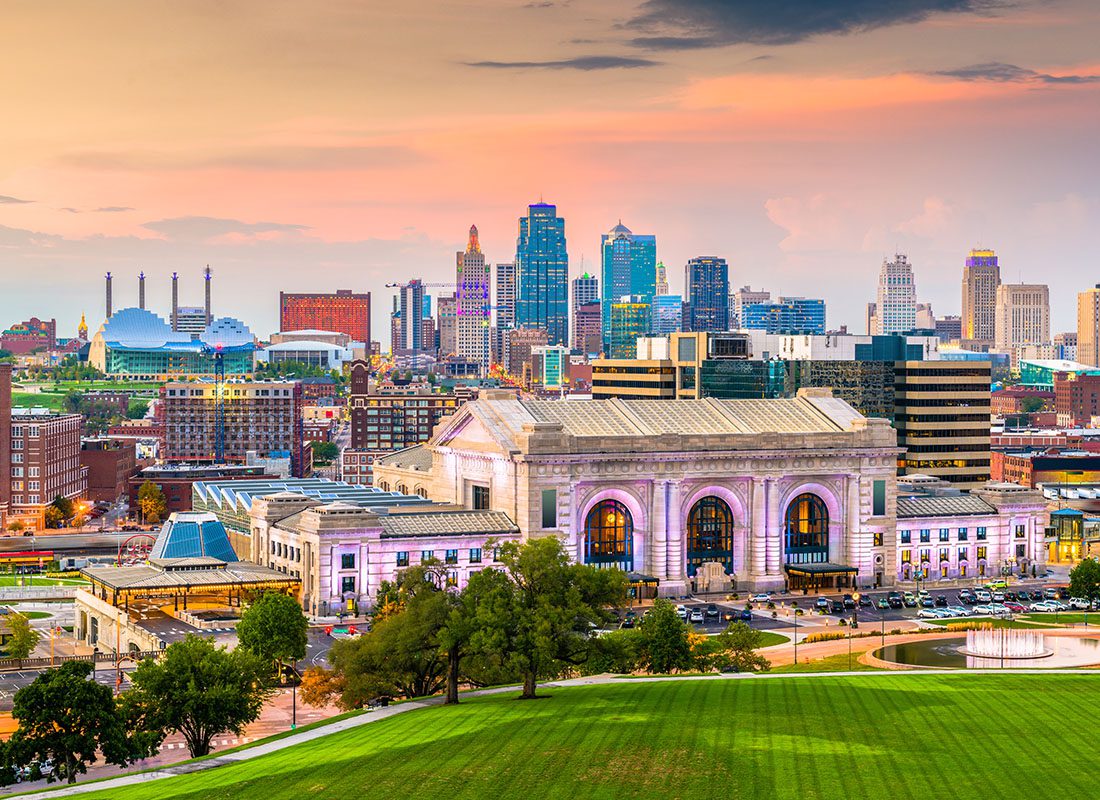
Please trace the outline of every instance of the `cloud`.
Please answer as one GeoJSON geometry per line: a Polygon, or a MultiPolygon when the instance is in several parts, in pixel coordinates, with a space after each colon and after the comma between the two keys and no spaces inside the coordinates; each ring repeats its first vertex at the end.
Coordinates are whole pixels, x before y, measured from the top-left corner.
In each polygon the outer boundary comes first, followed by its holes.
{"type": "Polygon", "coordinates": [[[81,210],[73,207],[62,207],[57,210],[64,212],[72,214],[77,214],[82,213],[81,210]]]}
{"type": "Polygon", "coordinates": [[[377,169],[410,166],[424,161],[423,155],[409,147],[393,145],[275,146],[262,145],[205,154],[155,151],[80,151],[68,153],[60,159],[63,164],[87,169],[133,171],[156,169],[217,169],[222,168],[263,171],[320,171],[377,169]]]}
{"type": "Polygon", "coordinates": [[[645,0],[639,13],[626,26],[645,33],[632,41],[635,45],[652,50],[675,50],[741,44],[781,45],[795,43],[815,36],[849,34],[895,25],[920,22],[935,14],[948,13],[985,13],[1012,4],[1012,0],[781,0],[645,0]]]}
{"type": "Polygon", "coordinates": [[[142,227],[157,233],[172,241],[207,241],[228,238],[253,238],[266,234],[296,234],[308,230],[309,226],[269,222],[247,223],[240,220],[198,216],[185,216],[165,219],[144,223],[142,227]]]}
{"type": "Polygon", "coordinates": [[[924,200],[921,213],[898,224],[894,229],[899,232],[910,235],[927,238],[934,238],[944,232],[951,220],[954,209],[940,197],[929,197],[924,200]]]}
{"type": "Polygon", "coordinates": [[[561,60],[537,61],[489,61],[465,62],[466,66],[497,69],[544,69],[555,70],[572,69],[586,71],[618,69],[623,68],[628,69],[658,66],[661,62],[648,59],[616,56],[605,56],[593,55],[561,60]]]}
{"type": "Polygon", "coordinates": [[[33,203],[34,201],[22,199],[10,196],[0,195],[0,204],[24,204],[33,203]]]}
{"type": "Polygon", "coordinates": [[[93,212],[98,213],[118,213],[132,211],[135,209],[131,207],[115,206],[108,206],[104,207],[100,207],[93,209],[93,212]]]}
{"type": "Polygon", "coordinates": [[[948,70],[937,71],[930,74],[966,81],[984,81],[1000,83],[1081,84],[1100,82],[1100,75],[1052,75],[1002,62],[989,62],[948,70]]]}

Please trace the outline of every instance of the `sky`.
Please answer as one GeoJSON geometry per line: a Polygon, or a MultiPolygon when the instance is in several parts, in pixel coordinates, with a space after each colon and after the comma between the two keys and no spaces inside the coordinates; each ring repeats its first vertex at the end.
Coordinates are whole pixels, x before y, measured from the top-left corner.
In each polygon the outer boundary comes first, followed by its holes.
{"type": "Polygon", "coordinates": [[[118,0],[8,4],[0,34],[0,326],[35,316],[57,318],[60,335],[72,335],[83,311],[93,332],[104,316],[103,273],[115,273],[115,307],[137,304],[137,272],[146,271],[149,308],[168,315],[171,272],[180,272],[182,304],[202,304],[202,267],[214,271],[214,314],[237,316],[263,338],[277,328],[278,291],[372,291],[374,337],[388,343],[389,281],[454,279],[454,255],[475,223],[490,262],[513,260],[518,216],[541,197],[565,216],[572,274],[598,269],[599,237],[620,220],[636,232],[655,234],[674,292],[682,287],[686,259],[706,253],[728,259],[731,284],[827,299],[829,326],[860,332],[883,257],[906,252],[915,268],[918,294],[939,315],[959,313],[961,268],[971,246],[997,249],[1004,280],[1050,284],[1054,333],[1075,328],[1075,293],[1100,281],[1100,50],[1100,5],[1091,0],[429,0],[303,3],[286,0],[118,0]]]}

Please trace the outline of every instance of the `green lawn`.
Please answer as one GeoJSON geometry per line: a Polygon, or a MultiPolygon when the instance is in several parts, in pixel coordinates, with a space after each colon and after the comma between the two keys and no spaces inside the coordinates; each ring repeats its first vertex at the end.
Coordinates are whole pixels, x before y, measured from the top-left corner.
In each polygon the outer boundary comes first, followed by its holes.
{"type": "Polygon", "coordinates": [[[761,643],[758,647],[762,648],[790,642],[789,637],[770,631],[761,631],[761,643]]]}
{"type": "Polygon", "coordinates": [[[29,620],[50,618],[52,614],[40,611],[21,611],[17,606],[14,610],[21,615],[25,617],[29,620]]]}
{"type": "MultiPolygon", "coordinates": [[[[81,587],[89,585],[87,580],[76,578],[61,578],[42,575],[34,575],[20,576],[9,574],[0,574],[0,587],[17,587],[17,578],[25,578],[24,582],[20,588],[28,587],[32,588],[38,586],[42,587],[51,586],[72,586],[81,587]]],[[[39,537],[37,541],[41,542],[45,537],[39,537]]],[[[31,548],[28,539],[28,550],[31,548]]]]}
{"type": "MultiPolygon", "coordinates": [[[[789,673],[862,671],[879,671],[878,668],[859,663],[858,659],[861,653],[857,651],[853,653],[850,659],[848,653],[843,653],[807,661],[801,656],[798,664],[792,664],[774,667],[768,671],[776,674],[789,673]]],[[[856,643],[860,642],[857,638],[856,643]]]]}
{"type": "Polygon", "coordinates": [[[1095,626],[1100,627],[1100,612],[1091,612],[1087,615],[1080,612],[1061,612],[1059,613],[1041,613],[1029,614],[1021,618],[1025,620],[1052,625],[1079,625],[1087,622],[1090,627],[1095,626]]]}
{"type": "Polygon", "coordinates": [[[12,399],[13,407],[22,408],[46,408],[52,410],[63,410],[64,406],[65,395],[61,394],[12,392],[12,399]]]}
{"type": "Polygon", "coordinates": [[[1094,724],[1092,705],[1080,700],[1095,691],[1097,677],[1085,675],[904,675],[639,683],[547,690],[550,699],[520,703],[513,694],[465,701],[460,707],[416,711],[247,762],[133,787],[98,791],[84,797],[125,800],[299,800],[303,798],[479,798],[538,800],[545,798],[736,798],[740,800],[858,800],[887,797],[893,800],[916,800],[939,795],[965,800],[994,797],[1034,799],[1092,797],[1097,795],[1100,754],[1088,736],[1060,736],[1051,748],[1051,731],[1088,731],[1094,724]],[[1042,703],[1032,701],[1041,681],[1042,703]]]}

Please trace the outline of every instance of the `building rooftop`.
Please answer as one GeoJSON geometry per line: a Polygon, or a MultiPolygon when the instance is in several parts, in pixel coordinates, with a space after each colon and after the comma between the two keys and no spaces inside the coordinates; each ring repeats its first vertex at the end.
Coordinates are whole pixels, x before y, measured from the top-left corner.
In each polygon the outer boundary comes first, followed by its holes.
{"type": "Polygon", "coordinates": [[[430,471],[432,466],[432,452],[422,445],[417,445],[377,458],[374,463],[421,471],[430,471]]]}
{"type": "Polygon", "coordinates": [[[156,314],[145,309],[131,307],[120,309],[104,322],[96,335],[112,350],[165,350],[183,352],[200,352],[215,349],[223,351],[251,351],[254,347],[252,334],[244,323],[233,318],[225,317],[213,320],[196,341],[189,333],[173,330],[165,320],[156,314]]]}
{"type": "Polygon", "coordinates": [[[254,499],[288,493],[329,504],[339,501],[360,508],[366,508],[429,504],[428,500],[419,496],[381,490],[370,486],[358,485],[318,478],[300,479],[269,479],[195,482],[192,488],[193,499],[205,508],[246,513],[250,510],[254,499]]]}
{"type": "Polygon", "coordinates": [[[504,512],[494,511],[442,511],[407,514],[394,514],[380,517],[379,522],[383,530],[382,538],[435,537],[462,535],[513,535],[519,533],[519,528],[504,512]]]}
{"type": "Polygon", "coordinates": [[[174,512],[166,521],[156,539],[150,553],[150,559],[178,559],[211,558],[227,562],[234,562],[238,560],[229,540],[225,527],[213,514],[194,512],[174,512]]]}
{"type": "Polygon", "coordinates": [[[997,515],[997,510],[980,498],[972,495],[963,494],[951,496],[921,496],[897,497],[897,519],[933,517],[973,516],[982,516],[997,515]]]}
{"type": "Polygon", "coordinates": [[[212,558],[151,559],[147,564],[131,566],[90,566],[80,571],[95,586],[99,585],[115,591],[152,593],[178,589],[224,591],[231,587],[289,587],[301,582],[272,569],[247,562],[229,563],[212,558]]]}

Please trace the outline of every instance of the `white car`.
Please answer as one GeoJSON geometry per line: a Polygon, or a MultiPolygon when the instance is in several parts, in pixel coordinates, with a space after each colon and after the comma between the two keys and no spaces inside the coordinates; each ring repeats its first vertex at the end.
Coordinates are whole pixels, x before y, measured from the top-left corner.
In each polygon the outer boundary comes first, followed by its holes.
{"type": "Polygon", "coordinates": [[[1070,598],[1068,605],[1071,609],[1082,610],[1090,610],[1091,604],[1089,600],[1082,598],[1070,598]]]}
{"type": "Polygon", "coordinates": [[[976,600],[980,603],[988,603],[992,601],[992,596],[990,592],[986,590],[977,590],[975,593],[976,600]]]}
{"type": "Polygon", "coordinates": [[[695,608],[690,611],[689,620],[691,623],[695,623],[702,624],[704,621],[704,616],[702,610],[697,608],[695,608]]]}
{"type": "Polygon", "coordinates": [[[683,620],[686,620],[688,616],[688,612],[687,607],[681,604],[676,606],[677,615],[683,620]]]}
{"type": "Polygon", "coordinates": [[[760,603],[764,604],[768,603],[772,601],[772,596],[768,593],[761,593],[750,596],[750,601],[754,603],[760,603]]]}
{"type": "Polygon", "coordinates": [[[1055,608],[1051,605],[1050,601],[1041,601],[1030,604],[1028,611],[1042,613],[1055,611],[1055,608]]]}
{"type": "Polygon", "coordinates": [[[1005,598],[1004,593],[1000,591],[994,591],[991,596],[993,601],[999,603],[1004,602],[1005,598]]]}
{"type": "Polygon", "coordinates": [[[994,615],[996,612],[994,606],[990,605],[978,605],[973,608],[973,613],[979,615],[994,615]]]}
{"type": "Polygon", "coordinates": [[[947,615],[942,610],[936,609],[921,608],[917,613],[917,618],[928,619],[944,619],[947,615]]]}

